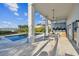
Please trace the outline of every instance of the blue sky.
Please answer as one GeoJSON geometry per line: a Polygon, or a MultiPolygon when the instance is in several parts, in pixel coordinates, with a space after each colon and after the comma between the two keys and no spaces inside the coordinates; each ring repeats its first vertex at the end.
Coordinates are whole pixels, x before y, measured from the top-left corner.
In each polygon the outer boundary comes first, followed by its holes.
{"type": "Polygon", "coordinates": [[[42,19],[41,15],[39,11],[35,11],[35,16],[34,14],[35,18],[34,16],[35,24],[39,24],[42,23],[42,19]]]}
{"type": "MultiPolygon", "coordinates": [[[[3,3],[5,4],[1,3],[0,4],[0,28],[18,28],[18,25],[27,25],[28,23],[28,13],[27,15],[28,11],[28,4],[26,3],[17,3],[19,4],[13,3],[3,3]]],[[[41,20],[40,13],[37,11],[36,10],[34,17],[35,15],[34,21],[35,19],[35,24],[37,24],[41,22],[41,20]]]]}
{"type": "Polygon", "coordinates": [[[8,27],[13,28],[17,27],[18,25],[22,25],[27,24],[27,23],[28,15],[27,17],[28,9],[28,4],[26,3],[21,3],[17,4],[15,3],[9,4],[11,3],[6,3],[4,4],[0,4],[0,28],[4,28],[8,27]]]}

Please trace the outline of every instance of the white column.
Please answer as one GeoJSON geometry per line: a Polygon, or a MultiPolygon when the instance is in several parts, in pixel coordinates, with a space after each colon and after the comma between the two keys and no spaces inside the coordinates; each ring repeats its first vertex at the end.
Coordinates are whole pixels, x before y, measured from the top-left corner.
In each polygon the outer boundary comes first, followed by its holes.
{"type": "Polygon", "coordinates": [[[48,19],[45,19],[45,26],[46,32],[46,36],[48,36],[48,19]]]}
{"type": "Polygon", "coordinates": [[[28,30],[29,28],[28,37],[30,42],[34,42],[34,18],[33,20],[34,16],[34,10],[31,3],[29,3],[28,6],[28,30]]]}
{"type": "Polygon", "coordinates": [[[73,38],[73,31],[72,33],[73,30],[72,25],[73,24],[69,25],[69,32],[68,30],[69,34],[69,39],[72,40],[73,38]]]}
{"type": "Polygon", "coordinates": [[[78,27],[77,30],[77,40],[76,43],[77,41],[77,46],[79,49],[79,22],[77,22],[78,27]]]}
{"type": "Polygon", "coordinates": [[[52,20],[51,21],[51,33],[53,31],[52,20]]]}

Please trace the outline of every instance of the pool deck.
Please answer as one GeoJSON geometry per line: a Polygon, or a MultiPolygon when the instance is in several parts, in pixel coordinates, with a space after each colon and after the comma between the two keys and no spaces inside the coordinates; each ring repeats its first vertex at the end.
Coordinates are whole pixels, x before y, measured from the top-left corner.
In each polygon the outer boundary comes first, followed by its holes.
{"type": "Polygon", "coordinates": [[[69,40],[65,37],[60,37],[58,41],[57,52],[57,54],[55,55],[62,56],[78,56],[78,53],[72,45],[69,40]]]}
{"type": "Polygon", "coordinates": [[[25,33],[18,33],[20,34],[15,34],[5,35],[1,35],[0,37],[11,36],[18,35],[27,34],[25,33]]]}
{"type": "Polygon", "coordinates": [[[19,46],[15,46],[3,49],[0,50],[0,56],[30,56],[37,52],[48,40],[45,41],[37,42],[36,43],[28,44],[27,43],[19,46]]]}
{"type": "MultiPolygon", "coordinates": [[[[78,53],[77,52],[67,38],[63,36],[60,36],[58,40],[54,39],[50,40],[46,40],[40,41],[30,44],[24,43],[24,44],[12,46],[4,49],[0,49],[0,56],[78,56],[78,53]]],[[[40,36],[39,35],[39,37],[40,37],[40,36]]],[[[50,39],[50,38],[49,37],[49,39],[50,39]]]]}

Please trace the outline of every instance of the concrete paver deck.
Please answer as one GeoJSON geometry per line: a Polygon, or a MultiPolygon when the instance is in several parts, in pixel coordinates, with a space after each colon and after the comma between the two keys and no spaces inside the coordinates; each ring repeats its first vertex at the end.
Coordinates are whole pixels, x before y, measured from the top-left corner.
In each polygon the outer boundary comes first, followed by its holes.
{"type": "Polygon", "coordinates": [[[60,36],[58,40],[55,39],[52,39],[52,40],[44,40],[44,41],[40,41],[40,42],[32,43],[32,44],[24,44],[19,46],[13,46],[13,47],[5,48],[5,49],[2,49],[0,50],[0,56],[32,56],[33,55],[36,54],[35,56],[38,55],[38,56],[54,56],[57,55],[57,56],[75,56],[78,55],[77,51],[74,48],[70,42],[65,36],[60,36]],[[47,42],[49,42],[47,43],[47,42]],[[40,52],[38,53],[38,52],[40,52]],[[44,45],[45,45],[45,46],[44,45]],[[44,46],[44,47],[43,46],[44,46]],[[42,48],[42,49],[41,48],[42,48]],[[40,49],[41,49],[41,50],[40,49]],[[40,51],[39,51],[40,50],[40,51]]]}
{"type": "Polygon", "coordinates": [[[59,55],[63,56],[67,55],[68,56],[73,56],[78,55],[78,54],[72,45],[66,37],[60,37],[58,41],[57,51],[57,55],[61,56],[59,55]]]}
{"type": "Polygon", "coordinates": [[[55,40],[51,40],[41,51],[38,55],[41,56],[50,56],[55,54],[55,50],[54,50],[56,42],[55,40]]]}
{"type": "Polygon", "coordinates": [[[35,49],[32,54],[32,55],[39,54],[37,53],[42,47],[43,49],[43,46],[49,41],[47,40],[45,41],[41,41],[35,49]]]}
{"type": "Polygon", "coordinates": [[[74,48],[70,42],[67,38],[67,37],[61,34],[58,40],[54,39],[49,42],[40,52],[38,55],[39,56],[55,56],[53,55],[57,56],[55,55],[60,56],[77,56],[78,54],[76,50],[74,48]]]}
{"type": "Polygon", "coordinates": [[[8,48],[2,49],[0,51],[0,56],[31,56],[39,50],[48,40],[44,40],[46,41],[35,42],[37,43],[27,44],[28,43],[18,46],[13,46],[8,48]]]}

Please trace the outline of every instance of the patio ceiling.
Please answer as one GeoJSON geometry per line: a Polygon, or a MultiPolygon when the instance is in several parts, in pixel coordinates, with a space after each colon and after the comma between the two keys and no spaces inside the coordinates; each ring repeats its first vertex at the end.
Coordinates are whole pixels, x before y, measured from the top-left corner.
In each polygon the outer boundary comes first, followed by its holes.
{"type": "Polygon", "coordinates": [[[52,9],[56,10],[54,11],[55,15],[54,15],[56,19],[58,19],[67,18],[67,17],[71,11],[72,9],[72,3],[35,3],[34,2],[33,7],[40,12],[43,16],[47,16],[48,18],[48,19],[52,20],[53,16],[53,12],[52,9]]]}

